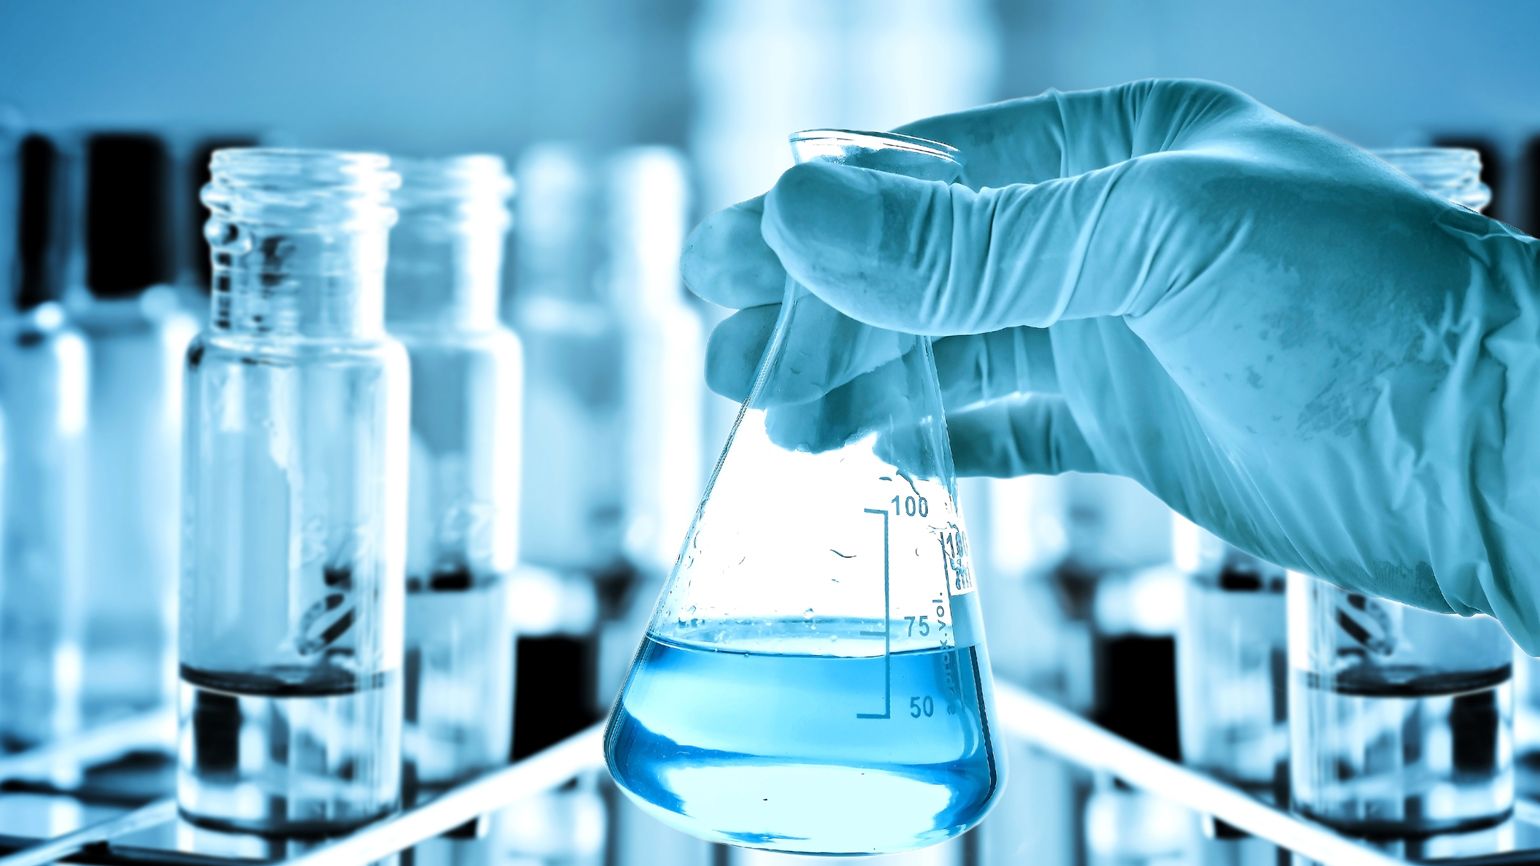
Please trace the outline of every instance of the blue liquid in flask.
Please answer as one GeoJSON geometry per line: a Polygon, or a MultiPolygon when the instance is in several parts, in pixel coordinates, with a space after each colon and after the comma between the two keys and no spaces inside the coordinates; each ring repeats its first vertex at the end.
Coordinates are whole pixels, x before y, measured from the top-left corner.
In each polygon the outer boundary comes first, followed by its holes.
{"type": "MultiPolygon", "coordinates": [[[[647,812],[684,831],[726,843],[810,854],[869,854],[904,850],[944,841],[981,820],[1002,781],[995,761],[988,707],[993,704],[982,646],[895,648],[885,655],[879,623],[790,621],[752,626],[752,633],[731,634],[733,627],[702,628],[694,641],[688,632],[670,640],[648,633],[614,713],[605,745],[613,777],[647,812]]],[[[903,635],[909,623],[891,622],[890,631],[903,635]]]]}

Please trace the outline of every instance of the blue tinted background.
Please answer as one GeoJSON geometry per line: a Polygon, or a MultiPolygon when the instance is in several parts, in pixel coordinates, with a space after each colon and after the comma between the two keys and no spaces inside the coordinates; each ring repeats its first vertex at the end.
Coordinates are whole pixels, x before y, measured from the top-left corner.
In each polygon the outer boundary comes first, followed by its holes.
{"type": "MultiPolygon", "coordinates": [[[[1446,133],[1488,136],[1516,161],[1528,136],[1540,128],[1540,54],[1534,50],[1540,7],[1517,0],[1474,4],[1307,1],[1261,7],[1218,0],[1159,3],[1084,4],[1070,0],[619,0],[396,2],[212,3],[178,0],[141,3],[11,1],[0,5],[0,97],[40,125],[165,125],[201,129],[267,129],[298,143],[411,151],[487,150],[512,154],[535,139],[579,139],[604,144],[659,140],[719,154],[765,135],[774,139],[760,159],[739,153],[735,179],[702,164],[708,205],[762,183],[785,162],[778,138],[788,128],[813,125],[883,126],[975,101],[1159,75],[1203,76],[1236,84],[1289,114],[1368,144],[1411,142],[1446,133]]],[[[1516,186],[1524,171],[1505,175],[1516,186]]]]}

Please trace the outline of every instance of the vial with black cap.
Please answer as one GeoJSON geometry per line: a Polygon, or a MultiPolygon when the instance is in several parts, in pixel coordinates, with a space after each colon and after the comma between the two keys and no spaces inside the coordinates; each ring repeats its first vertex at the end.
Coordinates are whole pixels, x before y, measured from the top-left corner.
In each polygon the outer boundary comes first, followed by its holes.
{"type": "Polygon", "coordinates": [[[88,546],[82,519],[88,369],[86,344],[60,306],[64,216],[59,148],[45,135],[31,134],[19,140],[8,168],[15,171],[14,196],[5,203],[14,217],[10,267],[3,273],[8,291],[0,321],[0,413],[5,419],[5,468],[0,482],[3,537],[0,545],[0,683],[0,744],[9,750],[36,747],[76,732],[81,724],[81,704],[84,553],[88,546]]]}
{"type": "Polygon", "coordinates": [[[118,132],[89,135],[84,142],[83,234],[80,259],[81,287],[70,300],[72,316],[85,336],[91,364],[88,406],[87,574],[88,578],[84,687],[88,717],[98,720],[168,704],[173,690],[174,614],[179,534],[181,358],[196,328],[174,291],[169,155],[164,141],[148,133],[118,132]]]}

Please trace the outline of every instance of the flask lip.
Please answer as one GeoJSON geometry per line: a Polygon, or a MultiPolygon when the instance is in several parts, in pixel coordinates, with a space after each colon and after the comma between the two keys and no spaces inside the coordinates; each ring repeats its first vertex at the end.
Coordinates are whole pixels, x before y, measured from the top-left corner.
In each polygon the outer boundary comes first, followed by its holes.
{"type": "Polygon", "coordinates": [[[874,149],[900,149],[933,156],[961,166],[963,162],[959,149],[941,142],[898,133],[826,128],[816,128],[795,132],[788,137],[792,145],[815,141],[836,141],[874,149]]]}

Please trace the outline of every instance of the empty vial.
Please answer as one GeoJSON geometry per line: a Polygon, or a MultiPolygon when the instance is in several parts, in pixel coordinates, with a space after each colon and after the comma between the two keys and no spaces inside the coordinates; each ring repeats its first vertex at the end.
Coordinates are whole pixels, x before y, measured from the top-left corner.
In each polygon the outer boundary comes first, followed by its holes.
{"type": "Polygon", "coordinates": [[[0,582],[0,745],[8,749],[31,748],[76,732],[81,724],[81,640],[86,599],[84,555],[89,547],[84,525],[86,404],[89,373],[86,344],[61,307],[61,212],[60,154],[50,139],[30,134],[16,149],[17,195],[7,209],[16,216],[13,266],[2,273],[11,280],[0,318],[0,413],[6,420],[5,464],[0,511],[4,514],[0,582]]]}
{"type": "Polygon", "coordinates": [[[1285,570],[1235,548],[1182,517],[1174,517],[1173,549],[1178,569],[1185,574],[1185,610],[1177,642],[1179,721],[1183,759],[1188,763],[1257,794],[1270,794],[1284,769],[1287,742],[1285,570]]]}
{"type": "Polygon", "coordinates": [[[383,309],[387,232],[396,215],[387,202],[398,179],[380,155],[280,149],[235,149],[216,152],[204,200],[213,212],[207,229],[214,265],[211,317],[187,355],[184,569],[181,585],[179,803],[186,818],[216,828],[292,834],[336,832],[374,819],[396,806],[400,795],[402,654],[409,386],[407,353],[385,333],[383,309]]]}
{"type": "Polygon", "coordinates": [[[406,753],[409,778],[429,787],[447,784],[506,761],[511,750],[514,672],[514,641],[508,581],[518,555],[522,352],[517,338],[498,319],[504,244],[510,219],[506,203],[513,187],[502,160],[493,156],[467,156],[442,159],[399,159],[392,163],[403,179],[394,199],[400,218],[391,233],[386,296],[387,328],[408,349],[413,383],[410,450],[405,683],[406,753]]]}

